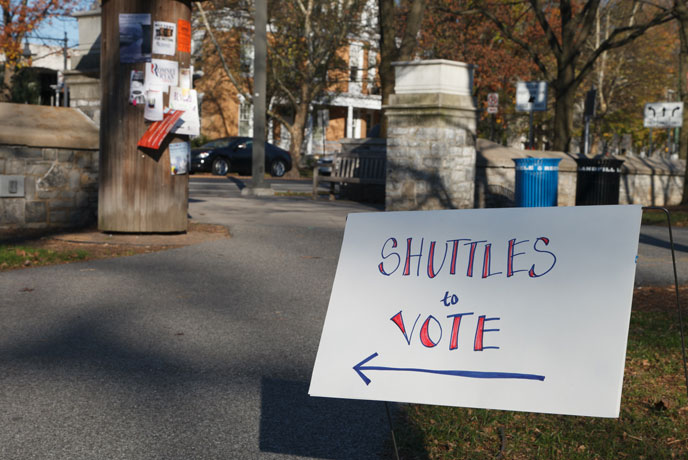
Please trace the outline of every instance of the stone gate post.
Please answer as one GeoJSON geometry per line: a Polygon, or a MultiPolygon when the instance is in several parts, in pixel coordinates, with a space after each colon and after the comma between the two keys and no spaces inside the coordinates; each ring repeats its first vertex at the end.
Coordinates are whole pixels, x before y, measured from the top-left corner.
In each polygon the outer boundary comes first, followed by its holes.
{"type": "Polygon", "coordinates": [[[473,67],[464,63],[444,60],[393,62],[396,77],[395,94],[390,96],[389,105],[384,108],[388,123],[387,147],[386,211],[468,208],[474,208],[476,109],[472,96],[473,67]]]}

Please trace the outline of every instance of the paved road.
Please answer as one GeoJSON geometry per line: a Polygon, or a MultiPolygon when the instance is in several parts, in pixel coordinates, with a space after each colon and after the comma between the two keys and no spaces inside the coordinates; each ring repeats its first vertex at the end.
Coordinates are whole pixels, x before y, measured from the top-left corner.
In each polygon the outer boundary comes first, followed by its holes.
{"type": "MultiPolygon", "coordinates": [[[[384,459],[388,433],[384,409],[381,403],[308,398],[307,390],[339,252],[345,219],[348,212],[376,211],[368,206],[345,202],[311,201],[302,197],[248,198],[239,196],[242,184],[225,180],[194,178],[191,183],[190,215],[198,221],[226,224],[233,238],[154,254],[2,273],[0,281],[0,459],[301,459],[384,459]]],[[[638,266],[638,283],[667,282],[665,271],[671,272],[664,228],[643,228],[638,266]]],[[[677,229],[678,258],[684,268],[688,259],[688,232],[677,229]]],[[[273,185],[293,192],[308,191],[310,184],[278,181],[273,185]]]]}
{"type": "MultiPolygon", "coordinates": [[[[674,285],[673,268],[667,227],[651,226],[644,226],[641,231],[639,243],[639,255],[636,276],[636,285],[640,286],[657,285],[674,285]]],[[[235,178],[225,179],[220,180],[215,178],[193,178],[190,186],[191,196],[200,202],[206,198],[226,198],[239,197],[241,189],[249,184],[235,178]]],[[[675,253],[678,269],[679,284],[688,283],[688,228],[674,228],[673,232],[675,253]]],[[[306,194],[311,192],[311,182],[302,181],[274,180],[270,179],[267,184],[279,192],[292,192],[306,194]]],[[[224,220],[226,206],[222,205],[217,207],[207,206],[199,207],[200,211],[194,218],[209,221],[238,222],[234,219],[224,220]]],[[[229,213],[237,214],[239,219],[243,216],[251,220],[254,212],[261,213],[261,210],[243,206],[239,209],[229,213]]]]}
{"type": "Polygon", "coordinates": [[[279,197],[279,205],[272,199],[203,196],[192,191],[190,214],[196,219],[226,223],[234,235],[231,239],[147,255],[3,273],[0,277],[0,409],[0,459],[270,459],[274,458],[379,459],[384,450],[388,431],[384,407],[381,403],[309,398],[307,391],[347,213],[368,210],[366,206],[338,202],[313,204],[302,198],[279,197]]]}

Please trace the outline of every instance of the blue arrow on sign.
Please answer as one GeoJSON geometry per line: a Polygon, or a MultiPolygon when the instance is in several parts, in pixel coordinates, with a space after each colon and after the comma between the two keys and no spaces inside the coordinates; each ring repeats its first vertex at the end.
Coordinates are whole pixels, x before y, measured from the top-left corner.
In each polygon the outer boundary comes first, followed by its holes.
{"type": "Polygon", "coordinates": [[[385,371],[408,372],[424,373],[446,375],[458,377],[484,379],[515,379],[545,381],[545,376],[533,374],[502,372],[490,372],[462,370],[441,370],[414,368],[388,367],[382,366],[366,366],[364,365],[379,355],[377,351],[354,366],[353,368],[365,383],[367,386],[372,382],[362,371],[385,371]]]}

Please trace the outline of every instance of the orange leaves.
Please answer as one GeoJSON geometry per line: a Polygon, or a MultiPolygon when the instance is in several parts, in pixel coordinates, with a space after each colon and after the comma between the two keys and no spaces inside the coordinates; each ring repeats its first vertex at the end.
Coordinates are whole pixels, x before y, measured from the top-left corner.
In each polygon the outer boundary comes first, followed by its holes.
{"type": "Polygon", "coordinates": [[[22,41],[28,33],[37,28],[39,24],[55,16],[68,14],[77,2],[76,0],[36,0],[30,1],[0,0],[0,13],[2,17],[2,28],[0,32],[0,51],[6,55],[6,65],[16,65],[21,58],[23,45],[22,41]]]}

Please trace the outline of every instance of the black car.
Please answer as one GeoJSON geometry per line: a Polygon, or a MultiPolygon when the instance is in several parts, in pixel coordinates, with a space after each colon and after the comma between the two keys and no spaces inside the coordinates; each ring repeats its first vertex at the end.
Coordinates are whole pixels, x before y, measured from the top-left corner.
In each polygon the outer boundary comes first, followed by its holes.
{"type": "MultiPolygon", "coordinates": [[[[246,137],[228,137],[211,141],[198,148],[192,149],[191,154],[191,172],[211,172],[216,175],[225,175],[230,172],[235,172],[249,176],[252,172],[252,151],[253,139],[246,137]]],[[[265,170],[275,177],[281,177],[292,168],[292,161],[289,152],[266,142],[265,147],[265,170]]]]}

